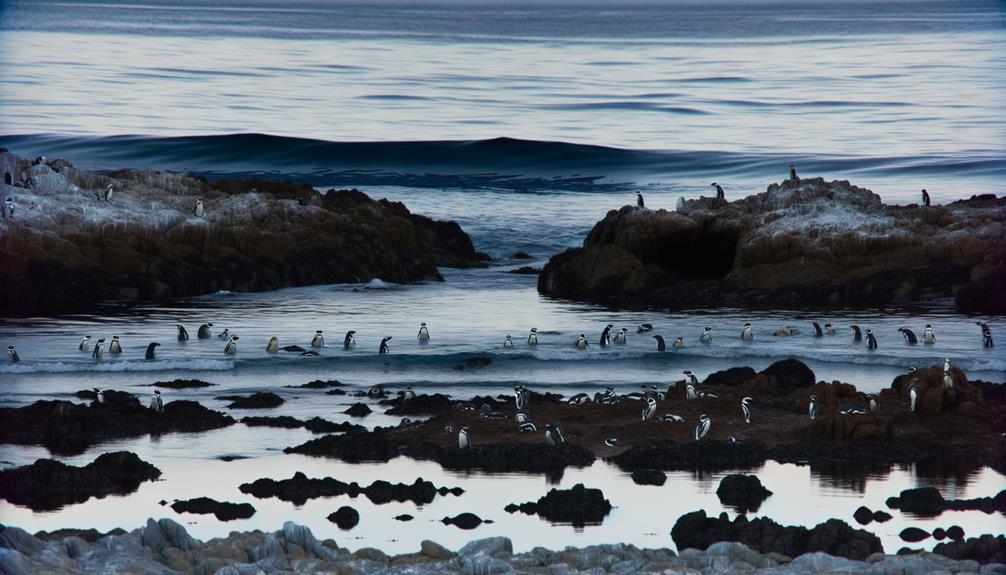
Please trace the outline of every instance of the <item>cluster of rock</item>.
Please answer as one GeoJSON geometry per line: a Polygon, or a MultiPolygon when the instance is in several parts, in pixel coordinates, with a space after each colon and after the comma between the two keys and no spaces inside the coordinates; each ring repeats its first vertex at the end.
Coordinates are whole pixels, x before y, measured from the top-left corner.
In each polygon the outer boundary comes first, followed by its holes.
{"type": "Polygon", "coordinates": [[[438,488],[431,482],[418,478],[410,485],[399,483],[393,484],[383,480],[378,480],[364,488],[355,482],[346,483],[330,477],[320,478],[308,478],[303,472],[296,472],[292,478],[281,480],[262,478],[250,483],[240,484],[239,491],[261,498],[273,497],[302,506],[308,499],[346,495],[354,498],[362,494],[375,504],[382,504],[394,501],[402,502],[411,501],[418,505],[430,504],[437,495],[443,496],[449,494],[460,496],[465,491],[458,487],[451,488],[443,487],[438,488]]]}
{"type": "MultiPolygon", "coordinates": [[[[1006,564],[982,564],[972,559],[954,559],[931,553],[894,556],[875,552],[858,561],[817,551],[790,557],[779,553],[762,553],[738,542],[718,542],[700,550],[692,548],[677,553],[668,549],[641,549],[625,544],[598,545],[554,551],[539,547],[523,553],[514,553],[512,542],[503,536],[472,541],[454,552],[430,540],[421,542],[419,552],[392,556],[371,547],[349,552],[331,539],[319,541],[308,528],[287,521],[279,532],[232,532],[228,537],[202,542],[191,537],[181,525],[169,519],[149,520],[144,528],[89,541],[75,535],[45,541],[13,526],[0,530],[0,570],[10,575],[25,575],[37,573],[67,574],[86,572],[128,573],[167,575],[180,572],[207,575],[315,573],[404,574],[418,575],[451,574],[528,573],[550,575],[653,573],[746,573],[755,571],[767,575],[785,575],[812,572],[859,574],[937,572],[999,574],[1006,572],[1006,564]]],[[[970,540],[973,550],[978,540],[970,540]]]]}
{"type": "Polygon", "coordinates": [[[80,310],[104,300],[139,301],[179,298],[223,291],[259,291],[311,284],[365,282],[377,278],[395,283],[441,279],[437,266],[460,267],[483,265],[488,257],[475,251],[472,241],[455,222],[436,221],[412,213],[401,203],[373,200],[358,190],[330,190],[322,194],[307,185],[254,180],[209,182],[183,173],[127,170],[98,175],[74,168],[65,159],[32,163],[6,151],[0,151],[0,164],[13,174],[14,185],[3,185],[4,196],[14,198],[18,216],[0,222],[0,260],[4,261],[5,280],[0,286],[0,314],[7,316],[80,310]],[[207,211],[200,217],[194,213],[197,197],[202,199],[207,211]],[[115,192],[110,201],[104,201],[102,192],[110,184],[115,192]]]}
{"type": "Polygon", "coordinates": [[[955,296],[961,312],[1005,313],[1006,297],[998,288],[1006,279],[1006,198],[982,196],[944,206],[885,206],[877,194],[844,181],[793,179],[769,186],[766,192],[732,202],[709,198],[686,201],[673,212],[628,206],[612,211],[590,231],[582,246],[554,256],[540,272],[538,290],[547,295],[631,307],[703,308],[724,306],[839,305],[859,307],[955,296]]]}
{"type": "Polygon", "coordinates": [[[559,523],[568,523],[580,528],[588,524],[600,524],[612,508],[611,504],[604,496],[601,490],[587,488],[582,484],[577,484],[570,489],[566,490],[553,489],[536,501],[519,504],[510,504],[504,509],[510,513],[518,511],[529,515],[536,514],[550,522],[559,523]]]}

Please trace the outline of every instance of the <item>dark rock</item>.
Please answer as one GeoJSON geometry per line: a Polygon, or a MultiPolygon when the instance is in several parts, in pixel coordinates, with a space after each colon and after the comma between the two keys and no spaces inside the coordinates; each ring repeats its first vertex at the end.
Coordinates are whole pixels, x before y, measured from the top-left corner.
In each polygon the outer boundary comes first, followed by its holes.
{"type": "Polygon", "coordinates": [[[200,497],[194,499],[179,501],[170,506],[176,513],[213,514],[219,521],[229,521],[237,519],[246,519],[252,517],[256,511],[252,505],[247,503],[238,504],[227,502],[221,502],[205,497],[200,497]]]}
{"type": "Polygon", "coordinates": [[[373,412],[366,404],[360,403],[355,403],[350,407],[342,412],[353,417],[364,417],[373,412]]]}
{"type": "Polygon", "coordinates": [[[879,523],[883,523],[888,521],[893,518],[890,514],[882,510],[878,510],[873,512],[873,520],[879,523]]]}
{"type": "Polygon", "coordinates": [[[734,387],[742,385],[756,376],[756,373],[751,367],[735,367],[712,373],[703,381],[703,385],[721,385],[734,387]]]}
{"type": "Polygon", "coordinates": [[[963,540],[965,536],[965,532],[960,526],[954,525],[947,529],[947,536],[951,539],[955,541],[959,541],[963,540]]]}
{"type": "Polygon", "coordinates": [[[530,266],[521,266],[521,267],[508,271],[507,273],[519,275],[536,275],[541,273],[541,268],[530,266]]]}
{"type": "Polygon", "coordinates": [[[518,250],[510,257],[513,259],[534,259],[529,254],[522,250],[518,250]]]}
{"type": "Polygon", "coordinates": [[[813,441],[845,442],[852,441],[864,441],[885,442],[893,437],[894,431],[892,418],[886,416],[866,415],[851,417],[835,413],[820,415],[806,427],[806,438],[813,441]]]}
{"type": "Polygon", "coordinates": [[[415,518],[411,515],[407,514],[400,514],[402,515],[395,516],[394,519],[398,521],[405,522],[407,522],[412,520],[415,518]]]}
{"type": "Polygon", "coordinates": [[[1000,491],[995,497],[986,497],[967,500],[945,500],[935,487],[925,487],[903,490],[898,497],[888,498],[888,507],[900,509],[903,513],[910,513],[924,517],[936,517],[946,510],[978,510],[988,513],[998,512],[1006,514],[1006,490],[1000,491]]]}
{"type": "Polygon", "coordinates": [[[874,513],[868,508],[864,506],[859,506],[861,507],[857,508],[853,515],[854,519],[860,524],[865,526],[874,521],[874,513]]]}
{"type": "Polygon", "coordinates": [[[419,394],[413,398],[406,400],[401,396],[390,399],[381,400],[379,403],[383,405],[393,405],[385,413],[389,415],[441,415],[449,413],[452,406],[452,402],[448,396],[441,394],[425,395],[427,394],[419,394]]]}
{"type": "Polygon", "coordinates": [[[302,353],[306,351],[305,349],[300,346],[296,345],[290,345],[279,348],[284,352],[297,353],[302,353]]]}
{"type": "Polygon", "coordinates": [[[643,485],[653,485],[662,486],[666,481],[666,474],[660,470],[652,469],[637,469],[632,472],[631,477],[636,484],[643,485]]]}
{"type": "Polygon", "coordinates": [[[910,543],[914,543],[922,541],[930,537],[930,534],[926,531],[916,527],[909,527],[902,530],[899,536],[902,540],[910,543]]]}
{"type": "Polygon", "coordinates": [[[805,363],[795,359],[785,359],[774,363],[760,373],[766,375],[772,376],[776,378],[779,387],[784,390],[788,390],[805,388],[813,386],[816,382],[815,375],[805,363]]]}
{"type": "Polygon", "coordinates": [[[346,391],[342,389],[337,388],[328,391],[327,390],[326,395],[340,396],[345,395],[348,393],[346,391]]]}
{"type": "Polygon", "coordinates": [[[942,541],[947,538],[947,532],[942,528],[937,527],[937,528],[933,530],[932,535],[933,538],[938,541],[942,541]]]}
{"type": "Polygon", "coordinates": [[[271,417],[267,416],[249,416],[241,419],[241,423],[249,426],[260,427],[298,428],[303,427],[314,433],[356,432],[365,430],[364,427],[344,422],[336,423],[317,417],[304,421],[288,416],[271,417]]]}
{"type": "Polygon", "coordinates": [[[472,513],[465,512],[453,517],[445,517],[440,521],[446,525],[453,525],[461,529],[466,530],[474,529],[483,523],[483,519],[472,513]]]}
{"type": "Polygon", "coordinates": [[[217,459],[225,462],[229,462],[239,460],[249,459],[249,457],[241,455],[233,454],[226,454],[217,457],[217,459]]]}
{"type": "Polygon", "coordinates": [[[1000,563],[1006,563],[1006,536],[1001,535],[984,534],[977,538],[971,538],[964,541],[963,536],[950,542],[940,543],[934,547],[933,552],[956,560],[974,560],[981,564],[1000,563]]]}
{"type": "Polygon", "coordinates": [[[578,484],[568,490],[553,489],[535,502],[523,503],[516,507],[524,514],[536,514],[554,523],[569,523],[577,527],[582,527],[587,524],[600,524],[610,511],[612,507],[609,501],[605,499],[601,490],[585,488],[583,484],[578,484]]]}
{"type": "Polygon", "coordinates": [[[349,433],[365,431],[365,427],[347,422],[335,423],[319,417],[314,417],[303,422],[303,427],[313,433],[327,433],[344,432],[349,433]]]}
{"type": "Polygon", "coordinates": [[[40,459],[30,465],[0,471],[0,497],[15,505],[27,506],[35,511],[45,511],[58,509],[66,505],[85,502],[92,497],[102,498],[111,494],[128,494],[136,490],[142,482],[156,480],[161,474],[160,470],[130,452],[114,452],[101,455],[85,467],[74,467],[52,459],[40,459]]]}
{"type": "Polygon", "coordinates": [[[833,519],[809,529],[798,526],[782,526],[767,518],[757,518],[750,520],[744,515],[740,515],[732,523],[724,514],[718,518],[707,517],[706,512],[700,510],[680,516],[670,533],[678,549],[694,548],[704,550],[714,543],[721,541],[733,541],[741,543],[762,553],[777,553],[791,557],[818,551],[855,560],[864,560],[872,554],[883,552],[882,544],[876,536],[866,531],[854,529],[840,520],[833,519]]]}
{"type": "Polygon", "coordinates": [[[336,524],[341,530],[350,530],[356,526],[359,522],[359,514],[354,508],[347,506],[342,506],[336,511],[328,516],[328,520],[336,524]]]}
{"type": "Polygon", "coordinates": [[[48,541],[60,541],[69,537],[77,537],[89,543],[94,543],[100,539],[109,536],[125,535],[127,533],[124,529],[118,528],[113,529],[105,533],[100,532],[95,529],[80,529],[67,528],[55,530],[50,532],[40,531],[34,534],[35,538],[48,541]]]}
{"type": "Polygon", "coordinates": [[[279,407],[285,402],[281,397],[271,392],[257,392],[249,396],[245,397],[241,396],[220,396],[214,399],[233,401],[227,407],[231,409],[263,409],[279,407]]]}
{"type": "Polygon", "coordinates": [[[288,388],[303,389],[326,389],[336,387],[342,387],[346,385],[336,380],[313,380],[313,381],[297,386],[284,386],[288,388]]]}
{"type": "Polygon", "coordinates": [[[722,504],[733,507],[740,513],[746,513],[750,511],[757,511],[761,504],[772,492],[763,487],[759,479],[755,475],[731,474],[722,478],[716,493],[722,504]]]}
{"type": "Polygon", "coordinates": [[[246,483],[239,486],[239,491],[261,498],[275,497],[302,506],[308,499],[346,495],[354,498],[361,494],[366,495],[374,504],[383,504],[393,501],[411,501],[417,505],[430,504],[438,494],[445,495],[449,493],[459,495],[464,492],[459,488],[448,489],[435,487],[431,482],[418,478],[410,485],[400,483],[394,484],[381,480],[376,481],[364,489],[355,482],[346,483],[330,477],[319,479],[309,478],[301,472],[296,472],[292,478],[277,481],[269,478],[259,479],[252,483],[246,483]]]}
{"type": "Polygon", "coordinates": [[[280,416],[276,417],[262,416],[249,416],[241,419],[240,422],[248,426],[255,427],[275,427],[292,429],[293,428],[299,428],[303,425],[303,421],[290,416],[280,416]]]}
{"type": "Polygon", "coordinates": [[[175,380],[164,382],[157,382],[151,385],[155,387],[173,389],[178,389],[201,388],[213,386],[216,384],[210,383],[199,380],[189,379],[188,380],[182,379],[175,379],[175,380]]]}
{"type": "Polygon", "coordinates": [[[492,358],[482,356],[473,357],[464,359],[462,363],[454,366],[454,369],[461,371],[468,369],[473,369],[486,367],[492,364],[492,358]]]}

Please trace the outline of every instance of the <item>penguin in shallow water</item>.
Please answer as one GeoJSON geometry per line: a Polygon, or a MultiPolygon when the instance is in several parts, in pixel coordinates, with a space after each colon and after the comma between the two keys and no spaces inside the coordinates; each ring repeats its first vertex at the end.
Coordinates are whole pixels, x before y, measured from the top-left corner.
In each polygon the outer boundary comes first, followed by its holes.
{"type": "Polygon", "coordinates": [[[749,341],[749,342],[753,340],[753,334],[750,323],[745,323],[742,330],[740,337],[744,341],[749,341]]]}
{"type": "Polygon", "coordinates": [[[536,347],[538,344],[537,328],[531,328],[529,334],[527,341],[527,345],[534,347],[536,347]]]}
{"type": "Polygon", "coordinates": [[[387,354],[390,352],[390,348],[387,342],[393,337],[391,336],[387,336],[382,339],[380,343],[379,350],[379,354],[387,354]]]}
{"type": "Polygon", "coordinates": [[[200,325],[197,331],[197,335],[198,339],[207,339],[212,336],[211,329],[214,325],[211,323],[205,323],[200,325]]]}
{"type": "Polygon", "coordinates": [[[898,331],[902,334],[907,344],[914,345],[918,343],[916,335],[911,329],[907,328],[899,328],[898,331]]]}
{"type": "Polygon", "coordinates": [[[237,342],[240,336],[234,335],[229,338],[229,342],[225,345],[224,352],[226,354],[235,354],[237,350],[237,342]]]}
{"type": "Polygon", "coordinates": [[[459,448],[463,450],[471,449],[473,446],[471,439],[469,435],[469,427],[464,425],[459,432],[458,437],[459,448]]]}
{"type": "Polygon", "coordinates": [[[816,419],[818,412],[818,404],[817,400],[816,395],[812,395],[809,397],[808,414],[811,420],[816,419]]]}
{"type": "Polygon", "coordinates": [[[91,336],[85,335],[82,339],[78,347],[79,351],[85,352],[89,350],[91,340],[91,336]]]}
{"type": "Polygon", "coordinates": [[[430,335],[427,326],[425,322],[421,322],[417,337],[419,344],[428,344],[430,340],[430,335]]]}
{"type": "Polygon", "coordinates": [[[266,347],[266,353],[278,353],[279,349],[279,341],[277,337],[273,336],[269,340],[266,347]]]}
{"type": "Polygon", "coordinates": [[[189,338],[187,331],[182,325],[176,325],[177,331],[177,341],[187,341],[189,338]]]}
{"type": "Polygon", "coordinates": [[[610,332],[614,324],[607,324],[603,330],[599,340],[599,346],[603,347],[610,346],[611,342],[610,332]]]}
{"type": "Polygon", "coordinates": [[[617,345],[627,345],[627,335],[628,329],[623,327],[615,334],[614,339],[614,343],[617,345]]]}
{"type": "Polygon", "coordinates": [[[824,327],[825,333],[826,335],[833,336],[837,334],[837,328],[831,324],[830,323],[826,323],[824,327]]]}
{"type": "Polygon", "coordinates": [[[163,412],[163,401],[160,390],[154,390],[154,391],[149,404],[149,408],[158,412],[163,412]]]}
{"type": "Polygon", "coordinates": [[[324,338],[323,334],[323,330],[317,330],[314,335],[310,343],[311,347],[316,348],[321,348],[325,346],[324,338]]]}
{"type": "Polygon", "coordinates": [[[751,424],[756,422],[756,413],[754,408],[752,404],[753,401],[751,397],[747,396],[742,399],[741,404],[743,415],[744,415],[745,423],[751,424]]]}
{"type": "Polygon", "coordinates": [[[156,360],[156,348],[161,345],[156,342],[151,342],[147,347],[145,353],[145,360],[156,360]]]}
{"type": "Polygon", "coordinates": [[[10,362],[19,362],[20,358],[14,346],[10,344],[7,348],[7,352],[8,356],[10,362]]]}
{"type": "Polygon", "coordinates": [[[935,335],[934,330],[930,324],[927,324],[924,330],[923,335],[923,342],[926,344],[935,344],[935,335]]]}
{"type": "Polygon", "coordinates": [[[922,206],[927,207],[931,206],[931,200],[929,194],[926,189],[922,189],[921,193],[922,199],[922,206]]]}
{"type": "Polygon", "coordinates": [[[695,441],[699,441],[707,436],[711,428],[711,419],[706,414],[702,414],[699,419],[699,424],[694,428],[693,437],[695,441]]]}
{"type": "Polygon", "coordinates": [[[712,343],[712,339],[711,328],[706,326],[702,334],[700,335],[699,340],[701,343],[708,344],[712,343]]]}
{"type": "Polygon", "coordinates": [[[195,205],[195,209],[194,211],[196,217],[203,217],[204,213],[204,204],[201,198],[197,198],[195,205]]]}
{"type": "Polygon", "coordinates": [[[218,334],[217,335],[218,338],[222,340],[229,340],[231,336],[229,330],[229,328],[225,328],[223,331],[218,334]]]}
{"type": "Polygon", "coordinates": [[[853,325],[849,327],[853,332],[853,341],[858,342],[862,341],[862,335],[861,328],[857,325],[853,325]]]}
{"type": "Polygon", "coordinates": [[[503,343],[503,348],[508,349],[513,348],[513,342],[511,336],[512,335],[507,334],[503,343]]]}
{"type": "Polygon", "coordinates": [[[104,352],[105,338],[99,338],[95,345],[94,349],[92,352],[92,358],[96,360],[100,360],[104,352]]]}
{"type": "Polygon", "coordinates": [[[646,400],[647,405],[643,409],[641,413],[642,421],[647,421],[653,418],[656,412],[657,406],[657,400],[652,397],[648,397],[646,400]]]}
{"type": "Polygon", "coordinates": [[[714,182],[714,183],[709,184],[716,189],[716,199],[725,199],[725,193],[722,187],[718,183],[714,182]]]}
{"type": "Polygon", "coordinates": [[[109,344],[109,353],[115,355],[120,354],[122,351],[121,345],[118,336],[113,336],[111,341],[109,344]]]}
{"type": "Polygon", "coordinates": [[[672,348],[681,348],[685,346],[684,340],[683,336],[679,336],[675,338],[675,339],[672,343],[672,348]]]}
{"type": "Polygon", "coordinates": [[[988,348],[994,347],[994,344],[991,330],[989,326],[983,322],[978,322],[978,323],[982,330],[983,343],[983,347],[988,348]]]}
{"type": "Polygon", "coordinates": [[[576,349],[583,350],[588,348],[589,344],[584,334],[580,334],[576,340],[574,346],[576,349]]]}
{"type": "Polygon", "coordinates": [[[642,333],[649,332],[653,330],[653,325],[649,323],[641,323],[637,328],[637,333],[642,333]]]}
{"type": "Polygon", "coordinates": [[[823,337],[823,331],[819,323],[817,322],[812,322],[814,328],[815,336],[816,337],[823,337]]]}
{"type": "Polygon", "coordinates": [[[344,340],[344,350],[349,350],[355,347],[355,341],[354,334],[357,333],[353,330],[349,330],[346,334],[344,340]]]}
{"type": "Polygon", "coordinates": [[[877,349],[878,346],[877,341],[871,329],[868,328],[866,331],[868,349],[872,350],[877,349]]]}
{"type": "Polygon", "coordinates": [[[661,351],[661,352],[665,351],[666,346],[664,338],[660,335],[655,335],[651,336],[657,341],[657,351],[661,351]]]}
{"type": "Polygon", "coordinates": [[[637,207],[641,208],[645,208],[645,204],[644,199],[641,193],[642,192],[637,191],[636,195],[637,197],[637,207]]]}

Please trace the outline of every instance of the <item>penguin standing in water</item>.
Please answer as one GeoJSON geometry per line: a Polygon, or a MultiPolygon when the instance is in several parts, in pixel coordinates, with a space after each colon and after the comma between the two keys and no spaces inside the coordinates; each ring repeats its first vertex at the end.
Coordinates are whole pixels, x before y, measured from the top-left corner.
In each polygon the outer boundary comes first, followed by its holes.
{"type": "Polygon", "coordinates": [[[344,350],[350,350],[355,348],[355,337],[354,339],[355,330],[349,330],[346,334],[344,340],[344,350]]]}
{"type": "Polygon", "coordinates": [[[273,336],[268,342],[266,348],[266,353],[278,353],[279,349],[279,341],[277,337],[273,336]]]}
{"type": "Polygon", "coordinates": [[[323,334],[323,330],[317,330],[314,335],[310,343],[311,347],[316,348],[321,348],[325,346],[323,334]]]}
{"type": "Polygon", "coordinates": [[[211,329],[214,324],[212,323],[204,323],[198,328],[197,335],[198,339],[207,339],[212,337],[211,329]]]}
{"type": "Polygon", "coordinates": [[[604,328],[600,337],[599,344],[600,347],[606,347],[610,345],[611,341],[610,332],[613,327],[613,324],[607,324],[605,328],[604,328]]]}
{"type": "Polygon", "coordinates": [[[224,351],[225,354],[235,354],[237,350],[237,341],[239,340],[239,336],[233,334],[225,346],[224,351]]]}
{"type": "Polygon", "coordinates": [[[99,338],[95,345],[94,349],[92,353],[92,358],[95,360],[100,360],[104,352],[105,338],[99,338]]]}
{"type": "Polygon", "coordinates": [[[187,331],[182,325],[176,325],[177,333],[177,341],[187,341],[189,338],[187,331]]]}
{"type": "Polygon", "coordinates": [[[469,436],[469,427],[465,426],[461,428],[461,429],[458,435],[459,448],[463,450],[468,450],[473,447],[472,442],[469,436]]]}
{"type": "Polygon", "coordinates": [[[641,415],[642,421],[647,421],[653,418],[656,412],[657,408],[657,400],[652,397],[648,397],[646,400],[647,405],[643,409],[641,415]]]}
{"type": "Polygon", "coordinates": [[[745,423],[750,424],[757,422],[755,408],[751,405],[753,401],[751,397],[746,396],[742,399],[741,403],[742,411],[744,415],[745,423]]]}
{"type": "Polygon", "coordinates": [[[426,323],[422,322],[419,329],[417,337],[419,343],[423,345],[428,344],[430,340],[430,335],[426,323]]]}
{"type": "Polygon", "coordinates": [[[78,350],[84,352],[89,350],[91,340],[91,336],[85,335],[82,339],[79,345],[78,350]]]}
{"type": "Polygon", "coordinates": [[[644,199],[641,193],[642,192],[637,191],[636,195],[637,197],[637,207],[641,208],[645,208],[645,204],[644,199]]]}
{"type": "Polygon", "coordinates": [[[642,333],[649,332],[653,330],[653,325],[649,323],[643,323],[639,325],[637,329],[637,333],[642,333]]]}
{"type": "Polygon", "coordinates": [[[716,189],[716,199],[725,199],[725,193],[723,189],[719,184],[714,182],[710,185],[716,189]]]}
{"type": "Polygon", "coordinates": [[[115,355],[121,354],[122,350],[121,345],[118,336],[113,336],[111,341],[109,344],[109,353],[115,355]]]}
{"type": "Polygon", "coordinates": [[[379,350],[379,354],[387,354],[390,352],[390,348],[387,342],[393,337],[391,336],[387,336],[382,339],[380,343],[379,350]]]}
{"type": "Polygon", "coordinates": [[[685,345],[683,336],[679,336],[675,338],[675,339],[672,343],[672,348],[680,348],[685,346],[683,345],[685,345]]]}
{"type": "Polygon", "coordinates": [[[195,205],[195,217],[203,217],[204,213],[204,204],[201,198],[197,198],[195,205]]]}
{"type": "Polygon", "coordinates": [[[789,167],[789,179],[792,180],[799,180],[795,166],[791,164],[789,167]]]}
{"type": "Polygon", "coordinates": [[[693,437],[695,441],[699,441],[707,436],[711,428],[711,419],[706,414],[702,414],[699,419],[699,424],[694,428],[693,437]]]}
{"type": "Polygon", "coordinates": [[[222,340],[228,340],[230,339],[230,335],[229,328],[225,328],[223,331],[218,334],[217,335],[218,338],[222,340]]]}
{"type": "Polygon", "coordinates": [[[574,345],[576,349],[583,350],[589,348],[589,344],[584,334],[580,334],[576,340],[574,345]]]}
{"type": "Polygon", "coordinates": [[[860,326],[856,325],[849,326],[853,331],[853,341],[858,342],[862,341],[862,334],[860,326]]]}
{"type": "Polygon", "coordinates": [[[927,207],[931,206],[931,200],[929,194],[926,189],[922,189],[921,193],[922,197],[922,206],[927,207]]]}
{"type": "Polygon", "coordinates": [[[10,362],[19,362],[20,358],[14,346],[10,344],[7,348],[7,352],[8,356],[10,362]]]}
{"type": "Polygon", "coordinates": [[[527,341],[528,346],[536,347],[538,344],[537,328],[531,328],[527,341]]]}
{"type": "Polygon", "coordinates": [[[627,335],[628,329],[623,327],[615,334],[614,339],[614,343],[618,345],[627,345],[627,335]]]}
{"type": "Polygon", "coordinates": [[[506,349],[512,349],[513,347],[513,342],[510,334],[507,334],[503,343],[503,348],[506,349]]]}
{"type": "Polygon", "coordinates": [[[817,400],[816,395],[811,395],[809,399],[808,414],[811,420],[816,419],[818,412],[818,404],[817,400]]]}
{"type": "Polygon", "coordinates": [[[149,408],[158,412],[163,412],[163,401],[160,390],[154,390],[153,394],[150,401],[149,408]]]}
{"type": "Polygon", "coordinates": [[[663,352],[666,348],[665,342],[664,338],[660,335],[656,335],[652,336],[657,342],[657,351],[663,352]]]}
{"type": "Polygon", "coordinates": [[[826,335],[833,336],[837,334],[837,330],[836,327],[829,323],[826,323],[824,327],[826,335]]]}
{"type": "Polygon", "coordinates": [[[926,344],[935,344],[935,335],[934,330],[930,324],[927,324],[924,330],[923,337],[923,342],[926,344]]]}
{"type": "Polygon", "coordinates": [[[747,342],[753,341],[753,334],[750,323],[745,323],[742,330],[740,338],[744,341],[749,341],[747,342]]]}
{"type": "Polygon", "coordinates": [[[702,334],[700,335],[699,340],[701,343],[708,344],[712,343],[712,339],[711,328],[706,326],[702,334]]]}
{"type": "Polygon", "coordinates": [[[868,349],[872,350],[877,349],[878,346],[877,341],[871,329],[868,328],[866,331],[868,349]]]}
{"type": "Polygon", "coordinates": [[[978,324],[982,330],[983,343],[983,347],[987,348],[991,348],[995,346],[994,345],[992,334],[990,327],[984,322],[979,321],[978,324]]]}
{"type": "MultiPolygon", "coordinates": [[[[907,344],[914,345],[918,343],[916,335],[911,329],[905,328],[899,328],[898,331],[902,334],[907,344]]],[[[868,329],[868,335],[870,332],[868,329]]]]}
{"type": "Polygon", "coordinates": [[[156,348],[161,345],[156,342],[151,342],[147,347],[145,353],[145,360],[156,360],[156,348]]]}
{"type": "Polygon", "coordinates": [[[823,331],[819,323],[817,322],[812,322],[814,329],[815,333],[815,337],[823,337],[823,331]]]}

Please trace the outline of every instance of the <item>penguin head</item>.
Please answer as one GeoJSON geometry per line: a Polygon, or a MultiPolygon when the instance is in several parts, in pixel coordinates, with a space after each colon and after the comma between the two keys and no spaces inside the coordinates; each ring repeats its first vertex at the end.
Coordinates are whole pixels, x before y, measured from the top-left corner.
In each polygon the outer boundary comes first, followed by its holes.
{"type": "Polygon", "coordinates": [[[809,398],[810,401],[812,402],[816,402],[817,400],[816,395],[811,395],[809,398]]]}
{"type": "Polygon", "coordinates": [[[656,401],[654,398],[650,397],[646,400],[649,406],[655,406],[657,402],[656,401]]]}
{"type": "Polygon", "coordinates": [[[701,414],[699,418],[700,422],[704,423],[708,421],[709,421],[709,417],[705,414],[701,414]]]}
{"type": "Polygon", "coordinates": [[[119,339],[118,336],[113,336],[112,339],[114,341],[118,340],[119,339]]]}
{"type": "Polygon", "coordinates": [[[347,333],[347,335],[353,335],[357,332],[354,330],[349,330],[347,333]]]}
{"type": "Polygon", "coordinates": [[[753,402],[753,400],[751,397],[747,396],[743,398],[741,403],[745,405],[747,405],[753,402]]]}
{"type": "Polygon", "coordinates": [[[157,342],[153,342],[148,345],[152,347],[157,347],[161,345],[157,342]]]}
{"type": "Polygon", "coordinates": [[[744,327],[750,327],[751,324],[748,322],[747,321],[744,325],[744,327]]]}
{"type": "Polygon", "coordinates": [[[231,342],[232,341],[235,341],[239,340],[239,336],[235,335],[234,335],[230,337],[231,342]]]}
{"type": "Polygon", "coordinates": [[[460,430],[467,433],[469,431],[469,427],[467,426],[463,426],[460,430]]]}
{"type": "Polygon", "coordinates": [[[161,395],[161,394],[160,390],[154,390],[154,395],[161,395]]]}
{"type": "Polygon", "coordinates": [[[323,332],[323,330],[316,330],[316,334],[322,334],[323,332]]]}
{"type": "Polygon", "coordinates": [[[14,351],[14,349],[15,349],[13,345],[9,345],[7,348],[8,351],[14,351]]]}
{"type": "Polygon", "coordinates": [[[537,328],[532,328],[530,329],[531,333],[537,333],[537,328]]]}
{"type": "Polygon", "coordinates": [[[98,341],[98,343],[103,343],[105,342],[105,338],[99,338],[98,341]]]}
{"type": "Polygon", "coordinates": [[[425,327],[427,324],[425,322],[421,322],[421,327],[425,327]]]}

